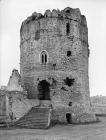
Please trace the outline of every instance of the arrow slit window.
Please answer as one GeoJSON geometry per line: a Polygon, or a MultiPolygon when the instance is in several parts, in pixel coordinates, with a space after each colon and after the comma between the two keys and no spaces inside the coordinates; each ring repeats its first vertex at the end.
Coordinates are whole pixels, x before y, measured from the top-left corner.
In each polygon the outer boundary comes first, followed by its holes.
{"type": "Polygon", "coordinates": [[[70,33],[70,24],[68,23],[66,23],[66,34],[69,35],[70,33]]]}

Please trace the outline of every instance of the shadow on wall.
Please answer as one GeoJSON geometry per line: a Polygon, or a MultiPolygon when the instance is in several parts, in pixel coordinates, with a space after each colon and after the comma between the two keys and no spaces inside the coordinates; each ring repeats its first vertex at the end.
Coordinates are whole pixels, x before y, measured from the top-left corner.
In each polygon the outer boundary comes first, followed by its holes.
{"type": "Polygon", "coordinates": [[[67,77],[64,81],[66,85],[71,86],[74,84],[75,80],[76,79],[72,79],[71,77],[71,79],[67,77]]]}

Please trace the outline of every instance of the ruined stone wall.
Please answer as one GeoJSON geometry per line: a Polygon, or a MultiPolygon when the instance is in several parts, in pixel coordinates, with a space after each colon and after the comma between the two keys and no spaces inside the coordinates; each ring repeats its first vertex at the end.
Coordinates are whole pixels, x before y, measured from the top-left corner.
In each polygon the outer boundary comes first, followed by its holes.
{"type": "Polygon", "coordinates": [[[3,90],[0,90],[0,116],[6,116],[7,114],[7,101],[6,103],[7,99],[6,95],[5,95],[3,90]]]}
{"type": "Polygon", "coordinates": [[[67,105],[70,101],[75,102],[80,102],[85,104],[89,104],[89,88],[88,65],[88,57],[89,53],[88,44],[88,31],[85,16],[81,15],[80,10],[78,9],[72,9],[68,7],[61,11],[57,10],[52,11],[48,10],[43,15],[39,13],[33,13],[32,16],[27,18],[22,24],[20,32],[20,69],[20,73],[24,84],[28,92],[30,98],[37,98],[39,93],[37,88],[38,84],[41,80],[47,80],[50,84],[50,94],[52,102],[56,101],[63,103],[67,105]],[[42,65],[40,55],[42,51],[46,51],[48,60],[46,65],[42,65]],[[72,85],[67,85],[66,78],[70,79],[74,79],[72,85]],[[68,23],[70,27],[68,35],[67,33],[67,23],[68,23]],[[67,56],[68,51],[70,51],[70,55],[67,56]]]}

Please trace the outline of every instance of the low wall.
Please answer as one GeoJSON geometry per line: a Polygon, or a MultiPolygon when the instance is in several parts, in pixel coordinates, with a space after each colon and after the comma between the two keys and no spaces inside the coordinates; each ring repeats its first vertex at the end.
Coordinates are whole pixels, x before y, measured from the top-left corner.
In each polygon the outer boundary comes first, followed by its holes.
{"type": "Polygon", "coordinates": [[[95,114],[98,115],[106,115],[106,105],[92,105],[92,109],[95,114]]]}

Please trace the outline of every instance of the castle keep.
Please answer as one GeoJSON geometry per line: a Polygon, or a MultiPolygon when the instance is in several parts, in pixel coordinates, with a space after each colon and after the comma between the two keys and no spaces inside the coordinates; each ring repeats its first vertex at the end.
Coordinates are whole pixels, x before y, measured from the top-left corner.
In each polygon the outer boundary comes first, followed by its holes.
{"type": "Polygon", "coordinates": [[[89,104],[89,88],[88,65],[89,50],[88,39],[88,32],[86,20],[85,16],[81,15],[80,10],[78,9],[65,8],[65,9],[61,11],[57,10],[52,11],[48,10],[43,15],[39,13],[33,13],[32,16],[27,18],[22,24],[20,34],[21,41],[20,44],[20,73],[24,84],[27,90],[29,98],[36,98],[42,100],[56,100],[57,102],[61,100],[62,104],[64,103],[68,106],[71,101],[72,103],[77,102],[82,103],[89,104]]]}
{"type": "MultiPolygon", "coordinates": [[[[88,40],[88,30],[85,16],[81,14],[79,9],[73,9],[68,7],[63,10],[46,10],[44,14],[38,13],[35,12],[22,23],[20,31],[20,70],[21,82],[19,83],[27,92],[27,99],[29,103],[32,99],[33,101],[39,103],[39,108],[46,106],[47,107],[51,107],[52,111],[51,116],[51,120],[57,120],[63,122],[72,122],[76,123],[83,122],[88,122],[96,120],[95,115],[92,113],[90,103],[89,83],[88,68],[89,49],[88,40]]],[[[33,106],[37,106],[34,103],[33,106]]]]}

